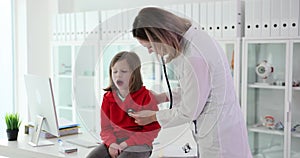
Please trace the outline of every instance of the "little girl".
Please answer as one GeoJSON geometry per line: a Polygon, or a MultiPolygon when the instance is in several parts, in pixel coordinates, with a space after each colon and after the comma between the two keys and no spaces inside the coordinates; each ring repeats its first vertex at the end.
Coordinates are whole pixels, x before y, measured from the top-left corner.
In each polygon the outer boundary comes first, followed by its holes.
{"type": "Polygon", "coordinates": [[[134,119],[127,114],[129,113],[147,109],[158,111],[157,102],[152,93],[143,86],[142,78],[140,70],[141,68],[141,63],[139,58],[136,53],[123,51],[114,56],[110,64],[109,74],[110,80],[110,85],[103,90],[107,91],[104,95],[101,110],[101,131],[100,135],[103,143],[94,149],[88,156],[88,158],[139,158],[149,158],[152,152],[152,142],[157,136],[161,126],[156,122],[143,126],[136,124],[134,119]]]}

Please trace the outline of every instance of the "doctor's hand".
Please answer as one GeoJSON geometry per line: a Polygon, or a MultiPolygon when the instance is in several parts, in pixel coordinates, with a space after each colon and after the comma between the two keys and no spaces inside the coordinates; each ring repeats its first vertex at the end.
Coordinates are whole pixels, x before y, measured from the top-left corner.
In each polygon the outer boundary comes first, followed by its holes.
{"type": "Polygon", "coordinates": [[[169,101],[168,97],[167,97],[166,93],[161,93],[159,94],[153,91],[150,92],[155,96],[156,101],[157,99],[158,104],[163,103],[169,101]]]}
{"type": "Polygon", "coordinates": [[[135,123],[137,123],[139,125],[146,125],[151,123],[157,121],[156,116],[156,111],[148,110],[143,110],[141,111],[128,114],[135,119],[135,123]]]}

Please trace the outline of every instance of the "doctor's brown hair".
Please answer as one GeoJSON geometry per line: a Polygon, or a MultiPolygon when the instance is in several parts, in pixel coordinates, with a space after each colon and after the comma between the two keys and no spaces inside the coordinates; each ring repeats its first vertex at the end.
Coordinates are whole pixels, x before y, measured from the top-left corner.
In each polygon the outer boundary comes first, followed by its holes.
{"type": "Polygon", "coordinates": [[[171,60],[180,55],[182,49],[180,44],[183,34],[188,30],[191,25],[190,21],[184,18],[182,18],[172,13],[162,9],[153,7],[148,7],[142,9],[138,14],[135,19],[133,25],[132,33],[135,38],[148,41],[152,43],[157,43],[153,45],[156,52],[161,50],[166,51],[168,55],[167,62],[172,61],[171,60]]]}
{"type": "Polygon", "coordinates": [[[115,55],[111,61],[109,68],[109,86],[106,88],[102,90],[106,91],[110,91],[115,90],[117,89],[113,81],[112,80],[112,68],[117,62],[122,60],[126,60],[132,72],[129,83],[129,92],[131,93],[136,91],[140,89],[143,85],[143,83],[141,73],[141,63],[140,59],[137,54],[133,52],[123,51],[115,55]]]}

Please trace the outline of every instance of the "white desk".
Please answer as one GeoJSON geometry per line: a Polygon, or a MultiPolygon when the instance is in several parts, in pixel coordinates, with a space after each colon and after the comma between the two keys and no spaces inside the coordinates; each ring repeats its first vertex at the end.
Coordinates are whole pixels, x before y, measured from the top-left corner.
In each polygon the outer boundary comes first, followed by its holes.
{"type": "MultiPolygon", "coordinates": [[[[50,146],[37,147],[33,147],[28,144],[28,141],[32,138],[28,135],[26,135],[21,129],[17,141],[8,141],[5,139],[0,140],[0,156],[5,156],[11,158],[59,158],[63,157],[70,158],[85,158],[88,153],[95,148],[87,148],[78,146],[78,151],[74,153],[68,154],[64,154],[58,151],[59,147],[57,141],[58,138],[48,139],[55,144],[50,146]]],[[[153,152],[151,158],[158,158],[163,153],[166,148],[176,146],[181,148],[185,143],[190,143],[192,147],[196,147],[191,134],[189,130],[187,130],[188,125],[182,125],[184,126],[174,127],[175,128],[162,129],[155,141],[153,148],[153,152]]],[[[88,133],[86,134],[82,134],[66,136],[59,138],[63,140],[79,138],[82,139],[94,140],[88,133]]]]}
{"type": "MultiPolygon", "coordinates": [[[[6,156],[10,158],[21,158],[19,157],[26,158],[59,158],[63,157],[74,158],[83,158],[94,148],[86,148],[78,146],[78,151],[74,153],[66,154],[59,152],[59,146],[57,142],[58,138],[48,139],[46,139],[54,143],[54,145],[38,147],[33,147],[27,143],[32,138],[28,135],[22,133],[24,132],[19,132],[18,140],[16,141],[9,141],[6,139],[0,140],[0,155],[2,156],[6,156]]],[[[89,138],[89,136],[88,135],[80,134],[76,134],[78,135],[73,135],[61,137],[62,140],[78,138],[89,138]]]]}

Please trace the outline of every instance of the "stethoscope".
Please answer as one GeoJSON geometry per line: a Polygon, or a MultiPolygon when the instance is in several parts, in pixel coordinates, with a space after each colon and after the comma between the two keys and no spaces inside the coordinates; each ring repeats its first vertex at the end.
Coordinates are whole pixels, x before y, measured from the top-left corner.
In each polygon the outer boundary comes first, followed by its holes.
{"type": "MultiPolygon", "coordinates": [[[[172,109],[173,103],[173,98],[171,88],[167,74],[166,69],[165,62],[163,57],[161,57],[162,64],[163,70],[167,85],[170,97],[169,100],[170,100],[170,104],[169,109],[172,109]]],[[[130,115],[130,113],[134,113],[135,112],[132,108],[128,108],[130,109],[127,109],[127,114],[130,115]]]]}
{"type": "MultiPolygon", "coordinates": [[[[169,109],[172,109],[173,103],[173,98],[171,88],[167,74],[166,69],[165,62],[163,57],[161,57],[162,64],[163,70],[167,85],[170,97],[169,100],[170,100],[170,104],[169,109]]],[[[187,144],[185,144],[182,148],[185,153],[186,153],[190,152],[191,148],[188,142],[187,144]]],[[[132,109],[130,107],[127,111],[128,114],[136,112],[132,109]]],[[[195,127],[196,127],[196,122],[192,121],[195,123],[195,127]]],[[[195,129],[196,131],[197,134],[197,130],[195,129]]]]}
{"type": "Polygon", "coordinates": [[[171,89],[169,81],[166,70],[165,62],[163,57],[161,57],[162,64],[163,68],[164,75],[166,80],[167,85],[170,97],[170,104],[169,109],[172,109],[173,103],[173,98],[171,89]]]}

